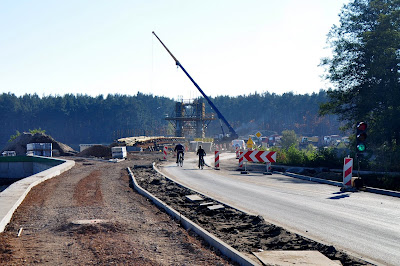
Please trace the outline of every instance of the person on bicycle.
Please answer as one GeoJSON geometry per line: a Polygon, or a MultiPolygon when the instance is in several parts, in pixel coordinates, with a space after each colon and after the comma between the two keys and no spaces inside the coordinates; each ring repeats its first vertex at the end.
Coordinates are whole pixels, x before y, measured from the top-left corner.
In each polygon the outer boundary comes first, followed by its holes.
{"type": "Polygon", "coordinates": [[[206,152],[205,151],[202,147],[203,146],[199,145],[199,150],[198,148],[197,154],[199,157],[199,162],[198,167],[200,168],[202,160],[204,163],[204,158],[202,157],[206,156],[206,152]]]}
{"type": "Polygon", "coordinates": [[[179,144],[176,145],[174,149],[175,152],[177,152],[176,163],[178,163],[179,158],[179,154],[182,154],[182,161],[184,158],[184,151],[185,149],[183,145],[179,143],[179,144]]]}

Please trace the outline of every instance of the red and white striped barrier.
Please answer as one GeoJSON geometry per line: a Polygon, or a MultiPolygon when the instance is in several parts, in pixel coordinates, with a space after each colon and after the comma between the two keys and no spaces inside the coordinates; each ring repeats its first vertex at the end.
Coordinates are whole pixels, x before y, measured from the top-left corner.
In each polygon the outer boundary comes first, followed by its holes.
{"type": "Polygon", "coordinates": [[[168,148],[167,146],[164,146],[163,151],[164,156],[164,160],[168,159],[167,158],[168,148]]]}
{"type": "Polygon", "coordinates": [[[351,186],[352,173],[353,167],[353,158],[352,158],[346,157],[348,158],[344,158],[343,178],[343,185],[346,186],[351,186]]]}
{"type": "Polygon", "coordinates": [[[243,155],[244,153],[240,151],[239,154],[239,168],[243,168],[243,164],[244,160],[243,159],[243,155]]]}
{"type": "Polygon", "coordinates": [[[275,163],[276,161],[276,152],[274,151],[267,151],[249,150],[245,150],[243,156],[245,161],[254,162],[268,162],[275,163]]]}
{"type": "Polygon", "coordinates": [[[236,159],[239,159],[240,153],[240,147],[236,146],[235,147],[236,155],[236,159]]]}
{"type": "Polygon", "coordinates": [[[215,150],[215,168],[218,169],[219,169],[219,153],[221,153],[217,150],[215,150]]]}

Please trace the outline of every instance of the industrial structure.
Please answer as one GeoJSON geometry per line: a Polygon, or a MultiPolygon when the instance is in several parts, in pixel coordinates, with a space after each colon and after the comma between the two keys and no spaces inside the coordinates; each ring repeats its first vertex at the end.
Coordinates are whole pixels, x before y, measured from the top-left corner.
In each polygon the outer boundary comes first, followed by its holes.
{"type": "Polygon", "coordinates": [[[190,101],[180,101],[176,102],[174,115],[171,117],[166,117],[165,119],[173,124],[175,131],[175,136],[178,137],[201,138],[205,138],[205,130],[210,122],[216,119],[213,114],[206,115],[205,110],[205,104],[201,98],[190,101]]]}

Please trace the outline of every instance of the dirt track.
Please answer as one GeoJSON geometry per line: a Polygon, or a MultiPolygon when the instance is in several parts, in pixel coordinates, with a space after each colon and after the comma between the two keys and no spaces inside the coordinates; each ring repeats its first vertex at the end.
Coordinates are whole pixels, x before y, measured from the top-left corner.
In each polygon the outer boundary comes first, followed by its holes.
{"type": "Polygon", "coordinates": [[[129,178],[125,167],[135,164],[147,164],[154,160],[154,156],[135,156],[128,161],[116,164],[86,160],[77,160],[76,165],[73,169],[38,186],[32,190],[14,215],[5,232],[0,234],[0,260],[2,265],[27,265],[34,264],[57,265],[85,264],[92,265],[116,264],[135,265],[183,265],[187,264],[206,265],[229,265],[228,261],[220,257],[204,245],[201,241],[184,230],[167,215],[159,210],[147,200],[129,188],[129,178]],[[91,219],[102,220],[98,223],[83,224],[79,220],[91,219]],[[21,236],[17,237],[19,229],[23,227],[21,236]]]}

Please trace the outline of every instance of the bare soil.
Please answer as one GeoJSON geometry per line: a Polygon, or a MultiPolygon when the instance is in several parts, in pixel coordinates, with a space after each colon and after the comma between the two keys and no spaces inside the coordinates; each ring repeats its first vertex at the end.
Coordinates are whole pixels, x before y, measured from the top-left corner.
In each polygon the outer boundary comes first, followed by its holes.
{"type": "Polygon", "coordinates": [[[6,230],[0,234],[0,265],[29,265],[33,264],[56,265],[108,265],[112,264],[139,265],[226,265],[233,264],[212,250],[196,236],[186,231],[167,215],[129,187],[129,177],[125,168],[137,164],[148,164],[162,156],[145,155],[130,155],[129,160],[119,163],[113,163],[83,159],[76,159],[76,166],[70,170],[33,188],[16,212],[6,230]],[[89,219],[91,223],[81,222],[89,219]],[[22,227],[21,236],[17,236],[22,227]]]}

